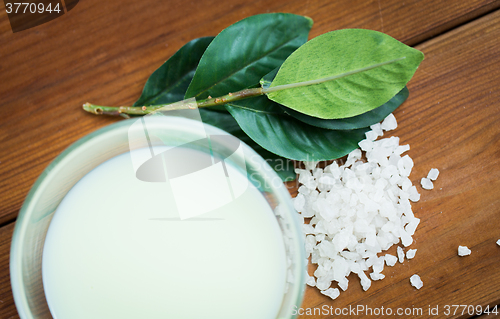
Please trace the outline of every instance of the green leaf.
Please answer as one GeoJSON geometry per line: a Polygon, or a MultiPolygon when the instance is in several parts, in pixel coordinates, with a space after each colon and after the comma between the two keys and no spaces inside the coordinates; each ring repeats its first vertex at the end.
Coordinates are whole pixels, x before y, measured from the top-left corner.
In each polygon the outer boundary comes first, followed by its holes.
{"type": "MultiPolygon", "coordinates": [[[[146,83],[142,95],[133,106],[146,106],[160,104],[166,104],[176,102],[183,99],[188,86],[192,79],[199,61],[203,53],[214,37],[206,37],[193,40],[186,44],[152,74],[146,83]]],[[[220,112],[204,109],[199,109],[201,117],[203,122],[217,127],[235,136],[255,150],[258,154],[264,158],[277,173],[283,181],[295,180],[296,176],[293,167],[293,163],[286,159],[269,152],[257,144],[242,131],[238,124],[232,116],[226,112],[220,112]]]]}
{"type": "MultiPolygon", "coordinates": [[[[381,121],[391,113],[405,101],[409,97],[409,92],[406,86],[386,103],[372,110],[356,116],[342,119],[322,119],[314,117],[298,112],[283,105],[280,105],[285,112],[286,113],[303,122],[310,125],[327,129],[338,130],[349,130],[367,127],[381,121]]],[[[260,82],[262,88],[269,88],[279,69],[278,67],[263,77],[260,82]]]]}
{"type": "Polygon", "coordinates": [[[407,87],[405,87],[385,104],[365,113],[352,117],[340,119],[322,119],[309,116],[283,106],[282,107],[286,113],[301,121],[310,125],[333,130],[349,130],[367,127],[373,124],[380,122],[384,119],[403,103],[407,98],[409,94],[407,87]]]}
{"type": "Polygon", "coordinates": [[[384,104],[405,87],[406,83],[410,80],[423,58],[423,53],[406,45],[387,35],[376,31],[357,29],[346,29],[331,32],[321,35],[309,41],[289,56],[279,70],[267,93],[269,98],[294,110],[312,116],[325,119],[335,119],[351,117],[364,113],[384,104]],[[303,86],[299,85],[309,84],[308,81],[316,81],[321,83],[303,86]],[[282,85],[289,85],[296,87],[283,89],[282,85]]]}
{"type": "Polygon", "coordinates": [[[312,19],[292,14],[280,13],[271,14],[262,14],[249,17],[234,24],[225,29],[214,39],[205,52],[202,57],[193,79],[186,93],[185,98],[205,98],[209,96],[216,97],[247,88],[259,83],[260,78],[280,65],[290,54],[307,41],[309,31],[312,26],[312,19]]]}
{"type": "Polygon", "coordinates": [[[142,94],[139,99],[135,102],[133,106],[146,106],[171,103],[179,101],[184,99],[184,95],[192,79],[201,57],[214,37],[203,37],[191,41],[186,44],[152,74],[147,81],[144,87],[142,94]]]}
{"type": "Polygon", "coordinates": [[[365,138],[364,134],[368,128],[345,131],[324,129],[306,124],[286,114],[278,104],[271,101],[264,96],[258,97],[233,103],[226,104],[226,108],[236,120],[245,133],[265,149],[280,156],[291,159],[308,161],[315,160],[328,160],[342,157],[358,147],[358,143],[365,138]]]}

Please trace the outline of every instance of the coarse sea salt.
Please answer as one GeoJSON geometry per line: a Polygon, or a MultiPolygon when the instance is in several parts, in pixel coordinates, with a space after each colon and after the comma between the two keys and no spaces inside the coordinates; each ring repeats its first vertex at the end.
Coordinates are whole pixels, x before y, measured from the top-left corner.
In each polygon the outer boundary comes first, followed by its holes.
{"type": "Polygon", "coordinates": [[[430,190],[434,188],[433,183],[429,178],[424,177],[424,178],[421,179],[421,185],[423,189],[430,190]]]}
{"type": "Polygon", "coordinates": [[[417,249],[409,249],[406,253],[406,257],[409,261],[409,259],[413,259],[415,257],[417,249]]]}
{"type": "Polygon", "coordinates": [[[459,246],[458,249],[458,255],[461,256],[466,256],[471,254],[471,250],[466,246],[459,246]]]}
{"type": "Polygon", "coordinates": [[[439,175],[439,170],[435,168],[432,168],[429,172],[427,176],[427,178],[433,181],[435,181],[439,175]]]}
{"type": "Polygon", "coordinates": [[[498,239],[496,243],[499,247],[500,245],[500,239],[499,240],[498,239]]]}
{"type": "Polygon", "coordinates": [[[410,277],[410,281],[411,285],[415,287],[416,289],[420,289],[423,285],[423,283],[420,277],[416,274],[415,274],[410,277]]]}
{"type": "MultiPolygon", "coordinates": [[[[409,145],[399,145],[399,137],[394,137],[378,139],[384,132],[397,128],[396,118],[391,114],[381,123],[372,125],[357,149],[349,154],[345,163],[341,165],[335,161],[323,169],[316,167],[318,162],[304,162],[306,169],[296,169],[300,186],[293,203],[304,223],[305,247],[307,256],[313,264],[318,264],[313,276],[307,275],[307,284],[318,288],[324,294],[333,299],[337,298],[341,291],[335,285],[344,291],[348,288],[348,276],[352,273],[356,274],[364,291],[370,288],[372,280],[380,280],[385,277],[382,273],[384,265],[394,266],[398,260],[404,263],[405,255],[403,248],[398,245],[397,250],[398,257],[388,254],[378,257],[380,253],[399,243],[406,248],[413,243],[413,236],[420,221],[412,212],[411,203],[420,200],[420,195],[409,177],[414,164],[412,158],[402,154],[410,149],[409,145]]],[[[413,258],[416,250],[409,249],[406,255],[408,259],[413,258]]]]}
{"type": "Polygon", "coordinates": [[[398,261],[401,263],[405,262],[404,261],[405,254],[403,249],[399,246],[397,248],[398,261]]]}
{"type": "Polygon", "coordinates": [[[328,296],[332,299],[336,299],[340,294],[340,293],[339,289],[335,288],[331,288],[321,291],[321,293],[328,296]]]}
{"type": "Polygon", "coordinates": [[[388,254],[387,254],[384,256],[385,260],[387,266],[394,266],[398,260],[399,259],[395,256],[388,254]]]}

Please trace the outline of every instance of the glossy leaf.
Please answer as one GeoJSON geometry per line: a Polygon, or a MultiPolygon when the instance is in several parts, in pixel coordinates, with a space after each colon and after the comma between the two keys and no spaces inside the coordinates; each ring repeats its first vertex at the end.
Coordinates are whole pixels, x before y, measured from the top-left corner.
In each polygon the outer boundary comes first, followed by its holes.
{"type": "Polygon", "coordinates": [[[286,114],[278,104],[271,101],[264,96],[240,101],[236,103],[226,104],[226,108],[236,120],[245,133],[261,146],[269,151],[286,158],[308,161],[315,160],[328,160],[342,157],[358,147],[358,142],[365,138],[364,134],[368,128],[345,131],[324,129],[306,124],[286,114]]]}
{"type": "MultiPolygon", "coordinates": [[[[186,44],[166,62],[150,76],[139,99],[133,106],[137,106],[173,103],[183,99],[188,86],[192,79],[196,68],[203,52],[214,37],[207,37],[193,40],[186,44]]],[[[292,163],[288,160],[266,150],[256,143],[243,132],[233,117],[226,112],[220,112],[204,109],[199,109],[201,117],[203,122],[219,128],[235,136],[247,144],[266,160],[277,173],[283,181],[290,181],[296,178],[292,163]]]]}
{"type": "Polygon", "coordinates": [[[140,97],[132,106],[144,106],[173,103],[184,99],[184,95],[192,79],[201,57],[210,43],[215,37],[203,37],[191,41],[186,44],[180,49],[151,75],[147,81],[140,97]]]}
{"type": "MultiPolygon", "coordinates": [[[[348,130],[366,127],[381,121],[391,113],[405,101],[409,97],[409,92],[406,86],[386,103],[372,110],[356,116],[342,119],[322,119],[301,113],[282,105],[280,105],[285,112],[304,123],[314,126],[334,130],[348,130]]],[[[268,88],[274,79],[279,69],[278,67],[263,77],[260,82],[262,88],[268,88]]]]}
{"type": "Polygon", "coordinates": [[[306,17],[284,13],[272,13],[252,16],[238,22],[225,29],[214,39],[205,52],[202,57],[193,79],[186,93],[185,98],[205,98],[209,96],[216,97],[244,89],[259,83],[260,78],[280,65],[290,54],[307,41],[309,31],[312,26],[312,20],[306,17]]]}
{"type": "Polygon", "coordinates": [[[376,31],[357,29],[346,29],[331,32],[321,35],[309,41],[288,57],[279,70],[269,89],[271,90],[279,86],[335,77],[336,79],[316,84],[292,88],[271,92],[267,94],[270,99],[294,110],[315,117],[326,119],[334,119],[352,117],[369,111],[384,104],[405,87],[406,83],[410,80],[423,58],[423,53],[408,46],[385,34],[376,31]]]}
{"type": "Polygon", "coordinates": [[[301,121],[310,125],[323,128],[337,130],[349,130],[367,127],[373,124],[380,122],[384,119],[403,103],[407,98],[409,94],[407,87],[405,87],[386,103],[372,110],[356,116],[342,119],[322,119],[310,116],[282,106],[283,110],[288,114],[301,121]]]}

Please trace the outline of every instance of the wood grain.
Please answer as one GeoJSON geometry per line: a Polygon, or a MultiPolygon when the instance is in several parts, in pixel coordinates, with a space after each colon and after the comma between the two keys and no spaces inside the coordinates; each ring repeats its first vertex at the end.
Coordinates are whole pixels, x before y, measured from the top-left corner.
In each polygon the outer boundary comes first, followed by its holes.
{"type": "MultiPolygon", "coordinates": [[[[253,14],[280,11],[308,15],[316,22],[310,37],[341,28],[364,28],[382,31],[411,45],[422,43],[417,47],[425,52],[426,58],[410,84],[410,98],[396,113],[400,126],[393,134],[412,147],[409,153],[416,163],[412,176],[414,184],[434,166],[442,171],[434,191],[422,191],[422,200],[414,206],[415,214],[422,219],[415,236],[417,252],[415,259],[385,270],[386,280],[374,283],[368,292],[362,292],[356,278],[352,277],[350,289],[333,302],[314,289],[308,287],[303,307],[366,305],[373,307],[424,307],[454,303],[487,305],[500,303],[500,293],[495,284],[500,282],[499,262],[500,250],[495,241],[500,238],[498,227],[500,209],[499,192],[499,117],[500,51],[497,40],[500,35],[498,12],[470,21],[500,7],[500,1],[453,1],[343,0],[335,1],[285,0],[252,2],[203,0],[195,2],[165,1],[159,6],[157,1],[109,1],[85,0],[63,17],[32,29],[13,34],[5,14],[0,14],[0,215],[0,224],[14,220],[29,189],[41,172],[61,151],[82,136],[119,119],[92,116],[81,111],[81,104],[87,101],[111,105],[131,105],[139,96],[147,77],[182,45],[193,38],[216,34],[228,25],[253,14]],[[408,277],[417,272],[424,280],[424,287],[418,292],[409,285],[408,277]],[[472,256],[460,258],[456,256],[457,246],[466,244],[472,249],[472,256]]],[[[10,289],[8,262],[12,224],[0,228],[0,318],[17,318],[10,289]]],[[[321,315],[303,318],[329,318],[321,315]]]]}
{"type": "MultiPolygon", "coordinates": [[[[500,281],[500,248],[495,243],[500,237],[500,140],[500,92],[497,87],[500,82],[500,49],[497,44],[500,33],[500,10],[418,46],[427,56],[409,85],[410,97],[395,113],[399,126],[392,135],[400,137],[400,144],[410,144],[411,149],[408,153],[414,161],[415,166],[410,177],[421,193],[421,200],[413,205],[413,211],[421,221],[414,237],[415,243],[409,247],[417,249],[416,258],[384,269],[386,279],[372,283],[372,287],[366,292],[362,291],[357,276],[350,276],[350,288],[334,301],[328,300],[315,289],[308,287],[303,308],[320,308],[324,306],[339,308],[366,306],[373,308],[382,307],[396,309],[403,306],[423,310],[423,316],[412,317],[429,317],[428,308],[439,306],[443,317],[444,305],[500,305],[500,291],[498,285],[500,281]],[[419,181],[432,167],[440,169],[440,175],[431,191],[421,189],[419,181]],[[423,288],[417,290],[410,285],[408,277],[417,273],[424,282],[423,288]],[[473,253],[466,257],[458,257],[457,250],[459,245],[467,245],[473,253]]],[[[332,318],[328,314],[302,318],[332,318]]],[[[388,252],[396,255],[394,246],[388,252]]]]}
{"type": "Polygon", "coordinates": [[[15,34],[11,32],[6,15],[0,15],[0,75],[2,84],[0,88],[0,191],[0,224],[14,219],[30,187],[43,170],[62,150],[82,136],[118,119],[92,116],[81,111],[81,105],[87,101],[108,105],[130,105],[137,99],[148,76],[186,42],[194,38],[216,34],[229,25],[250,15],[267,12],[289,12],[311,16],[316,23],[311,33],[313,37],[328,31],[343,28],[365,28],[383,31],[411,45],[499,6],[500,1],[482,1],[476,0],[457,3],[453,1],[402,1],[397,0],[377,1],[350,0],[334,1],[257,1],[248,6],[242,1],[217,1],[209,0],[187,3],[176,1],[164,2],[160,7],[156,1],[106,1],[88,0],[81,2],[67,14],[46,24],[15,34]]]}

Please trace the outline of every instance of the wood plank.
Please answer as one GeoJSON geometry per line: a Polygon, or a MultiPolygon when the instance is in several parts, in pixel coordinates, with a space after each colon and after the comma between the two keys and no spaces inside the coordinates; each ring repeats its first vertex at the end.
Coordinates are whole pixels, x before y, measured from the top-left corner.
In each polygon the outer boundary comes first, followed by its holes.
{"type": "Polygon", "coordinates": [[[11,288],[9,272],[9,267],[10,249],[11,239],[14,227],[14,222],[8,225],[0,228],[0,318],[5,319],[10,319],[19,318],[14,302],[11,288]]]}
{"type": "MultiPolygon", "coordinates": [[[[414,237],[415,243],[409,247],[418,249],[415,259],[383,269],[386,279],[372,283],[372,287],[366,292],[362,291],[356,276],[351,276],[349,289],[333,302],[313,288],[307,287],[304,311],[325,306],[341,309],[351,307],[389,308],[395,311],[401,307],[423,310],[422,316],[413,315],[413,317],[429,317],[429,308],[439,307],[439,315],[444,318],[445,305],[457,305],[492,306],[500,304],[500,247],[495,243],[500,237],[499,219],[500,213],[500,106],[500,49],[497,42],[500,37],[500,10],[423,44],[417,47],[424,52],[426,57],[409,86],[410,94],[409,100],[394,112],[400,126],[391,135],[399,136],[401,144],[409,143],[412,149],[407,153],[414,159],[415,167],[410,177],[421,193],[421,200],[413,205],[413,212],[422,219],[414,237]],[[434,167],[440,169],[440,175],[431,191],[421,189],[419,181],[434,167]],[[410,285],[408,277],[417,273],[424,282],[423,288],[417,290],[410,285]],[[457,250],[459,245],[467,245],[473,253],[466,257],[458,257],[457,250]]],[[[321,314],[302,318],[330,318],[333,316],[321,314]]],[[[460,317],[462,309],[456,313],[445,317],[460,317]]],[[[389,252],[395,255],[395,246],[389,252]]]]}
{"type": "Polygon", "coordinates": [[[0,224],[14,219],[30,187],[46,166],[65,148],[80,137],[118,119],[97,117],[84,113],[79,107],[87,101],[111,105],[131,104],[137,99],[148,76],[187,41],[201,36],[214,35],[230,24],[253,14],[284,11],[311,16],[316,22],[311,37],[332,30],[349,27],[381,30],[411,45],[500,6],[500,0],[473,0],[457,3],[452,0],[441,1],[355,0],[325,1],[281,0],[271,2],[260,0],[249,5],[241,0],[233,1],[225,0],[221,1],[207,0],[189,3],[163,2],[160,7],[157,1],[110,1],[86,0],[81,2],[67,14],[46,24],[18,33],[12,34],[6,15],[0,15],[0,75],[1,79],[0,94],[0,181],[0,224]]]}

